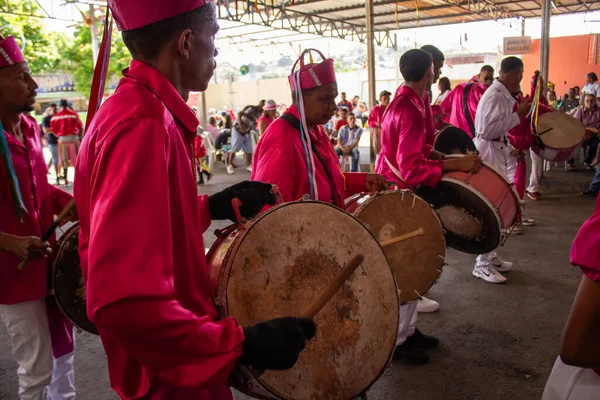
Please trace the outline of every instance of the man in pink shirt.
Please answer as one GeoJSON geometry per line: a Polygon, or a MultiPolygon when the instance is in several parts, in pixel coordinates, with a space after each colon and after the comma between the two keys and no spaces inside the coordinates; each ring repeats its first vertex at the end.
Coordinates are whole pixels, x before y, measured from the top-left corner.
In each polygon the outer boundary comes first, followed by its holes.
{"type": "Polygon", "coordinates": [[[484,93],[493,81],[494,73],[494,69],[488,65],[484,65],[481,69],[479,74],[475,76],[468,82],[462,83],[456,86],[441,104],[442,111],[450,115],[449,123],[460,128],[474,138],[474,127],[475,115],[479,101],[484,93]],[[465,103],[467,107],[465,112],[465,103]]]}
{"type": "MultiPolygon", "coordinates": [[[[414,49],[407,52],[400,58],[400,70],[405,80],[394,99],[386,110],[382,126],[382,150],[375,170],[388,180],[397,182],[400,188],[414,189],[420,185],[436,187],[441,179],[443,172],[455,170],[470,172],[477,172],[482,162],[476,155],[469,155],[456,159],[446,159],[428,143],[426,133],[428,122],[424,100],[425,92],[431,87],[435,75],[432,56],[427,51],[414,49]]],[[[415,327],[417,319],[417,302],[414,301],[401,306],[399,330],[394,358],[410,364],[423,364],[428,362],[429,356],[423,349],[437,346],[438,342],[436,338],[424,335],[415,327]]]]}
{"type": "Polygon", "coordinates": [[[316,332],[312,320],[287,317],[242,328],[233,317],[220,319],[213,304],[213,287],[210,281],[202,235],[213,219],[236,219],[230,202],[237,197],[244,203],[240,210],[243,216],[250,217],[275,200],[270,185],[258,182],[243,182],[210,197],[198,196],[194,174],[193,142],[199,121],[186,103],[190,91],[205,91],[214,72],[216,51],[214,41],[218,28],[214,5],[203,0],[180,1],[156,0],[149,8],[146,0],[109,0],[109,5],[133,59],[116,91],[99,109],[84,138],[77,165],[74,192],[80,215],[80,257],[87,294],[87,314],[97,327],[107,355],[111,386],[122,399],[183,400],[191,399],[226,400],[233,397],[225,382],[237,362],[263,369],[285,369],[293,366],[305,344],[316,332]]]}
{"type": "Polygon", "coordinates": [[[53,298],[46,299],[48,289],[47,274],[50,267],[52,251],[57,249],[54,235],[45,243],[40,238],[53,223],[54,218],[71,199],[70,195],[47,182],[47,166],[43,156],[39,127],[34,118],[23,114],[34,110],[37,85],[14,37],[0,38],[0,192],[0,317],[5,324],[13,346],[13,356],[19,367],[19,397],[23,400],[62,400],[75,398],[73,365],[74,349],[72,324],[63,318],[53,298]],[[25,270],[17,269],[22,260],[28,260],[25,270]]]}
{"type": "Polygon", "coordinates": [[[310,51],[321,53],[313,49],[306,49],[299,58],[301,68],[289,76],[290,86],[292,90],[293,105],[288,108],[281,117],[272,123],[256,148],[252,178],[277,185],[284,201],[292,201],[300,199],[307,193],[312,199],[332,203],[341,208],[345,207],[344,200],[351,195],[364,191],[372,192],[386,188],[385,180],[379,175],[363,173],[342,173],[337,155],[323,127],[332,116],[337,107],[335,103],[337,88],[333,59],[325,59],[320,63],[303,65],[303,56],[310,51]]]}
{"type": "Polygon", "coordinates": [[[379,154],[381,150],[381,126],[383,119],[383,115],[386,109],[390,102],[391,93],[385,90],[380,93],[379,98],[379,104],[373,107],[369,113],[368,124],[371,130],[371,139],[373,142],[373,149],[375,154],[379,154]]]}

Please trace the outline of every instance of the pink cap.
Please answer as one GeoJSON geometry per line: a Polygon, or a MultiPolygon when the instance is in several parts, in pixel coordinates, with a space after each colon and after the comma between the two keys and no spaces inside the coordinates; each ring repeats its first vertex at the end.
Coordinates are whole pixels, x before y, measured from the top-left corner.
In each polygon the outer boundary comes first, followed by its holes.
{"type": "Polygon", "coordinates": [[[16,39],[12,36],[10,36],[2,40],[0,36],[0,68],[6,67],[14,64],[19,63],[25,62],[25,59],[18,45],[17,44],[16,39]]]}
{"type": "Polygon", "coordinates": [[[335,70],[334,65],[334,60],[330,58],[326,60],[321,52],[315,49],[308,49],[303,51],[299,58],[294,65],[292,69],[292,74],[288,77],[290,86],[293,91],[296,90],[296,79],[294,70],[299,61],[300,67],[298,72],[300,79],[300,89],[304,90],[327,85],[336,82],[335,70]],[[318,53],[324,61],[317,63],[304,64],[304,55],[311,51],[314,51],[318,53]]]}
{"type": "Polygon", "coordinates": [[[112,0],[108,0],[108,4],[112,12],[118,27],[122,31],[134,30],[184,13],[203,6],[213,0],[112,0]]]}

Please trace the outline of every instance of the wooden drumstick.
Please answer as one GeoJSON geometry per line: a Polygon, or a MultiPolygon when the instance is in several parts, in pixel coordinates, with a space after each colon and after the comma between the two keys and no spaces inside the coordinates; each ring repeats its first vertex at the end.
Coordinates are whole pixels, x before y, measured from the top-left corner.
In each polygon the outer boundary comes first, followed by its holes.
{"type": "Polygon", "coordinates": [[[425,230],[422,226],[421,228],[403,235],[398,236],[388,240],[380,242],[380,246],[384,247],[400,242],[404,241],[417,236],[421,236],[425,234],[425,230]]]}
{"type": "MultiPolygon", "coordinates": [[[[47,242],[60,224],[72,211],[75,207],[74,199],[71,199],[67,205],[63,209],[60,213],[57,218],[53,223],[42,236],[40,239],[43,242],[47,242]]],[[[23,270],[27,265],[29,260],[23,260],[18,266],[18,270],[23,270]]]]}
{"type": "Polygon", "coordinates": [[[328,302],[337,292],[360,265],[364,260],[364,255],[356,255],[344,268],[332,282],[327,287],[311,305],[306,311],[302,313],[301,317],[312,319],[321,311],[328,302]]]}

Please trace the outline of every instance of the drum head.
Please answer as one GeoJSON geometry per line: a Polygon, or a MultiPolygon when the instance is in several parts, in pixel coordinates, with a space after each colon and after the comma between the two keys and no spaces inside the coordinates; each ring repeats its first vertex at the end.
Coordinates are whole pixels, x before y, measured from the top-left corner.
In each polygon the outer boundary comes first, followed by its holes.
{"type": "Polygon", "coordinates": [[[79,328],[90,333],[99,334],[94,324],[88,319],[86,311],[86,295],[85,286],[83,281],[78,248],[79,224],[75,224],[61,237],[57,254],[53,266],[53,288],[56,299],[59,306],[62,311],[73,324],[79,328]]]}
{"type": "Polygon", "coordinates": [[[434,144],[434,149],[445,154],[467,154],[467,152],[475,152],[476,148],[471,137],[464,131],[457,127],[451,126],[444,129],[437,134],[434,144]]]}
{"type": "Polygon", "coordinates": [[[371,231],[380,242],[414,231],[422,227],[425,231],[425,235],[414,237],[405,241],[387,246],[384,249],[397,281],[400,292],[400,298],[402,304],[415,300],[428,291],[440,275],[444,262],[446,244],[441,223],[434,210],[423,200],[409,191],[391,191],[367,196],[354,215],[368,226],[371,231]]]}
{"type": "Polygon", "coordinates": [[[458,181],[451,178],[443,178],[436,188],[422,186],[417,189],[416,193],[432,205],[440,218],[446,232],[446,241],[449,246],[465,253],[482,254],[492,251],[499,246],[501,238],[501,229],[499,221],[493,209],[484,198],[458,181]]]}
{"type": "Polygon", "coordinates": [[[258,380],[277,397],[285,399],[350,399],[366,391],[384,371],[393,353],[397,336],[399,302],[394,277],[383,251],[374,237],[359,221],[332,205],[316,202],[294,202],[284,204],[263,215],[244,232],[237,233],[245,235],[237,247],[229,250],[235,252],[229,273],[226,307],[229,315],[234,316],[243,327],[277,317],[301,316],[347,263],[357,254],[365,255],[365,261],[314,319],[317,327],[316,337],[308,342],[296,365],[288,371],[266,371],[258,380]]]}
{"type": "Polygon", "coordinates": [[[582,124],[576,119],[570,115],[558,112],[549,112],[539,116],[537,132],[542,134],[540,138],[546,147],[547,146],[558,149],[568,149],[578,145],[582,141],[585,134],[585,130],[582,124]]]}

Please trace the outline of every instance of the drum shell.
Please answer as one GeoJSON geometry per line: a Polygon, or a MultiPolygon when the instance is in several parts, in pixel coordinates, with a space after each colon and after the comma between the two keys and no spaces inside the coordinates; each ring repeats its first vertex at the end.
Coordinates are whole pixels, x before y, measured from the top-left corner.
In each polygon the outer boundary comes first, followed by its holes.
{"type": "MultiPolygon", "coordinates": [[[[294,202],[281,205],[259,215],[254,219],[241,225],[236,230],[233,226],[225,230],[225,234],[218,238],[213,245],[207,255],[210,277],[214,290],[214,302],[219,315],[223,318],[230,316],[230,308],[228,302],[228,289],[230,277],[232,275],[236,256],[249,231],[264,218],[277,211],[279,207],[301,202],[294,202]]],[[[282,399],[264,383],[261,378],[257,378],[256,373],[253,368],[238,364],[230,377],[230,384],[243,393],[261,399],[282,399]]],[[[363,390],[366,391],[386,371],[383,367],[377,377],[363,390]]],[[[398,314],[399,299],[396,291],[395,296],[395,306],[391,305],[391,308],[396,310],[394,314],[398,314]]],[[[394,338],[385,366],[390,364],[393,351],[394,338]]],[[[395,339],[398,326],[394,326],[395,330],[393,334],[395,339]]],[[[327,204],[328,207],[333,207],[341,213],[344,212],[331,205],[327,204]]],[[[396,283],[390,269],[390,278],[396,283]]],[[[394,318],[398,321],[397,317],[391,314],[388,318],[394,318]]],[[[295,397],[284,397],[290,399],[295,399],[295,397]]],[[[318,203],[309,201],[303,203],[318,203]]],[[[380,250],[384,260],[383,250],[380,250]]],[[[390,266],[386,263],[386,269],[390,266]]],[[[355,222],[360,225],[358,221],[355,222]]]]}
{"type": "Polygon", "coordinates": [[[544,145],[545,148],[543,150],[538,144],[533,144],[531,148],[539,157],[545,160],[552,162],[559,162],[566,161],[573,157],[577,150],[580,146],[580,144],[572,147],[561,149],[553,148],[547,145],[544,145]]]}
{"type": "Polygon", "coordinates": [[[583,141],[585,134],[585,129],[580,122],[570,115],[549,110],[546,108],[540,108],[540,113],[537,126],[538,134],[542,134],[538,138],[541,144],[533,144],[532,149],[536,154],[547,161],[556,162],[565,161],[571,158],[583,141]],[[554,140],[555,144],[548,144],[554,140]],[[565,146],[556,146],[560,143],[565,146]]]}

